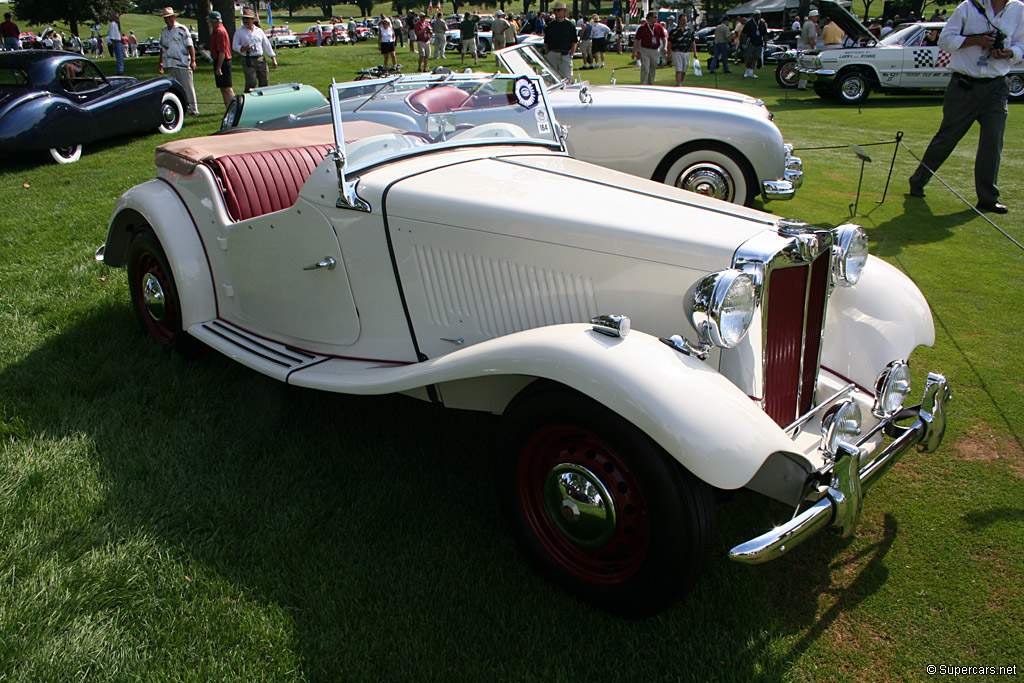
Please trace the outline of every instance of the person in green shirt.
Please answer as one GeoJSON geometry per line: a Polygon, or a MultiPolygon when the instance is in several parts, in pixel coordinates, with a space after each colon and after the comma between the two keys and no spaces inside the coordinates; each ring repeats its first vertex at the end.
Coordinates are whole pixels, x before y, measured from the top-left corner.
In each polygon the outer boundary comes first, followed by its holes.
{"type": "Polygon", "coordinates": [[[461,56],[461,63],[464,63],[467,51],[472,51],[474,61],[474,65],[478,65],[477,37],[476,34],[477,24],[479,17],[466,12],[463,21],[459,23],[460,34],[461,56]]]}

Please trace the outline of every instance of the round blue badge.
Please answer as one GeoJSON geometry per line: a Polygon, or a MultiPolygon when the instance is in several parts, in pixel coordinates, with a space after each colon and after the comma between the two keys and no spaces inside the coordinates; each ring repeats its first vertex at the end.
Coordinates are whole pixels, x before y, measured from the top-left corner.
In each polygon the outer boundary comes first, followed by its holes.
{"type": "Polygon", "coordinates": [[[539,101],[539,94],[535,84],[529,77],[521,76],[514,81],[514,88],[516,99],[519,105],[527,109],[531,109],[537,105],[539,101]]]}

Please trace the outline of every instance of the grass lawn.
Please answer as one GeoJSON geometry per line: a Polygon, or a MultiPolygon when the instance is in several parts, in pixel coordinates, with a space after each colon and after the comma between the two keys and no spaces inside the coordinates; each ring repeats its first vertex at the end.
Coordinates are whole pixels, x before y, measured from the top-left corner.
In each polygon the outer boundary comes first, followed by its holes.
{"type": "MultiPolygon", "coordinates": [[[[0,599],[0,680],[507,680],[929,680],[927,665],[1014,665],[1024,674],[1024,477],[1021,308],[1024,303],[1024,252],[934,181],[924,201],[903,195],[915,161],[900,148],[888,195],[880,205],[894,146],[871,146],[856,221],[866,226],[872,250],[914,278],[933,306],[937,344],[913,354],[917,396],[926,370],[945,372],[955,389],[946,441],[935,454],[911,454],[869,495],[857,535],[845,541],[824,534],[779,561],[756,568],[730,563],[725,552],[788,514],[755,494],[741,493],[719,506],[718,552],[695,592],[672,610],[648,621],[624,621],[596,611],[549,585],[528,567],[507,535],[491,493],[489,449],[496,422],[490,416],[450,411],[402,397],[363,398],[323,394],[281,385],[212,352],[192,362],[165,355],[139,333],[129,307],[125,275],[93,261],[115,201],[125,190],[154,176],[153,149],[169,138],[153,134],[89,145],[76,165],[57,166],[41,155],[0,160],[0,599]]],[[[860,163],[849,149],[812,149],[893,140],[899,130],[908,148],[921,155],[941,116],[940,98],[873,96],[858,110],[778,88],[768,68],[754,81],[732,76],[687,77],[687,84],[741,90],[766,100],[787,140],[801,150],[807,179],[794,201],[769,204],[766,210],[823,226],[844,222],[856,197],[860,163]]],[[[284,51],[271,82],[301,81],[321,87],[380,61],[370,45],[284,51]]],[[[1024,105],[1011,105],[1001,172],[1002,198],[1012,213],[992,219],[1017,240],[1024,240],[1024,105]]],[[[189,119],[179,138],[212,133],[224,108],[209,64],[196,73],[202,117],[189,119]]],[[[973,201],[974,130],[940,171],[955,189],[973,201]]],[[[638,82],[638,71],[624,55],[611,57],[618,83],[638,82]]],[[[155,57],[127,61],[132,76],[156,76],[155,57]]],[[[608,82],[612,68],[586,73],[592,82],[608,82]]]]}

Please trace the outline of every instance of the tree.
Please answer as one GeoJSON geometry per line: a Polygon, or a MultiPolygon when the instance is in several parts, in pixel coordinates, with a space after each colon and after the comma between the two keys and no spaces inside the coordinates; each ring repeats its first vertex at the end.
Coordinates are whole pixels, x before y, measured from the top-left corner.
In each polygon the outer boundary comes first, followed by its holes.
{"type": "Polygon", "coordinates": [[[47,24],[57,22],[67,22],[72,33],[78,34],[80,23],[108,20],[114,13],[119,13],[127,9],[129,4],[128,0],[15,0],[13,5],[14,14],[21,20],[29,24],[47,24]]]}
{"type": "Polygon", "coordinates": [[[333,15],[333,4],[329,2],[323,2],[322,0],[316,4],[318,4],[322,11],[325,19],[330,19],[333,15]]]}

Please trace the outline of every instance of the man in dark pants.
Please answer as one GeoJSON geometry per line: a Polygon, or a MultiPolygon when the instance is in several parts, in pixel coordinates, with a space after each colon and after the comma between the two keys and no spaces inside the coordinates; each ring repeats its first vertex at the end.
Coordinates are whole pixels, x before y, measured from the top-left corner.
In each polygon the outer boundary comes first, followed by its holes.
{"type": "Polygon", "coordinates": [[[975,185],[979,210],[1005,214],[1009,209],[999,202],[997,180],[1008,108],[1008,88],[1005,78],[1012,62],[1024,56],[1024,4],[1020,0],[965,0],[957,8],[939,36],[938,46],[952,55],[949,66],[952,77],[945,94],[942,123],[929,145],[920,164],[909,180],[910,196],[925,197],[924,187],[976,120],[980,126],[980,134],[975,163],[975,185]]]}
{"type": "Polygon", "coordinates": [[[565,2],[556,2],[551,5],[555,19],[545,27],[544,39],[545,51],[549,63],[560,76],[572,80],[572,61],[578,40],[575,25],[566,19],[568,9],[565,2]]]}

